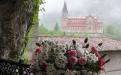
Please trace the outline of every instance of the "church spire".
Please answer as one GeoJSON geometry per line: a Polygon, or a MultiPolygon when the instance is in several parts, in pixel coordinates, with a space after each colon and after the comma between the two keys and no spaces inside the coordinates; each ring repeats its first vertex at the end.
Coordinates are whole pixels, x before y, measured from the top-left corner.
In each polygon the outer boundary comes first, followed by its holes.
{"type": "Polygon", "coordinates": [[[68,17],[68,11],[66,2],[64,1],[63,11],[62,12],[62,16],[63,18],[68,17]]]}

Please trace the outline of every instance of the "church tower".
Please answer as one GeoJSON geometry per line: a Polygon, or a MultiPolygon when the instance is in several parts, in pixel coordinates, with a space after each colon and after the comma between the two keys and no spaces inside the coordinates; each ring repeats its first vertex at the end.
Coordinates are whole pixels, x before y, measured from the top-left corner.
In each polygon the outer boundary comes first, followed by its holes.
{"type": "Polygon", "coordinates": [[[68,11],[66,2],[64,0],[64,4],[62,12],[62,18],[64,18],[68,17],[68,11]]]}

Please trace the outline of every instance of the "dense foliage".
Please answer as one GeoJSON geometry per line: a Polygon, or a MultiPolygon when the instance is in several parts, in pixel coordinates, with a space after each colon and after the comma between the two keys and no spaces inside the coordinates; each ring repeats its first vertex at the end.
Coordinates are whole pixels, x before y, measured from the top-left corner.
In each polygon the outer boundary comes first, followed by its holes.
{"type": "Polygon", "coordinates": [[[120,26],[109,25],[105,27],[104,34],[107,36],[112,37],[110,38],[121,40],[121,35],[120,26]]]}
{"type": "Polygon", "coordinates": [[[65,33],[61,31],[61,28],[60,28],[58,23],[56,23],[54,29],[52,30],[47,29],[45,26],[46,25],[40,25],[39,28],[39,35],[52,36],[63,36],[64,34],[65,33]]]}
{"type": "MultiPolygon", "coordinates": [[[[59,26],[58,23],[56,23],[54,29],[53,30],[49,30],[44,26],[46,25],[42,25],[38,28],[40,28],[39,31],[40,36],[41,35],[54,36],[73,36],[77,37],[84,36],[89,37],[88,33],[85,32],[81,33],[72,32],[68,33],[64,33],[59,26]]],[[[104,27],[104,31],[103,35],[104,35],[113,39],[121,40],[121,36],[120,25],[119,27],[117,26],[112,25],[108,25],[104,27]]]]}
{"type": "Polygon", "coordinates": [[[42,0],[32,0],[33,5],[32,10],[33,8],[32,13],[32,19],[31,23],[32,21],[31,25],[26,34],[25,41],[25,45],[24,45],[22,54],[23,54],[25,49],[27,45],[27,43],[30,43],[32,39],[33,38],[28,38],[31,37],[32,37],[32,35],[35,29],[35,25],[39,25],[38,24],[39,19],[38,14],[41,9],[42,12],[43,7],[42,9],[40,5],[44,3],[44,1],[42,0]],[[39,9],[40,9],[40,10],[39,11],[39,9]]]}

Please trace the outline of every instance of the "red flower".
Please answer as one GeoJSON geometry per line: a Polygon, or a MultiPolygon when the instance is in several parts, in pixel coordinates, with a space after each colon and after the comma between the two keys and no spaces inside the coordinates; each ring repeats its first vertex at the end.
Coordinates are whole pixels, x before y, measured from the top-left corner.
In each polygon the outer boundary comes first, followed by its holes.
{"type": "Polygon", "coordinates": [[[87,60],[85,57],[80,57],[79,60],[79,64],[84,65],[86,64],[87,60]]]}
{"type": "Polygon", "coordinates": [[[67,62],[66,67],[67,69],[72,70],[72,64],[68,63],[67,62]]]}
{"type": "Polygon", "coordinates": [[[42,52],[42,48],[38,47],[37,49],[36,47],[35,53],[36,55],[42,52]]]}
{"type": "Polygon", "coordinates": [[[100,59],[99,60],[99,66],[101,70],[105,70],[104,69],[105,60],[102,58],[100,59]]]}
{"type": "Polygon", "coordinates": [[[99,60],[100,66],[103,66],[105,64],[105,60],[102,58],[100,59],[99,60]]]}
{"type": "Polygon", "coordinates": [[[73,64],[76,64],[78,60],[77,57],[72,56],[69,58],[69,62],[73,64]]]}
{"type": "Polygon", "coordinates": [[[45,71],[47,70],[48,65],[44,62],[42,62],[41,65],[41,69],[45,71]]]}
{"type": "Polygon", "coordinates": [[[67,54],[69,54],[69,56],[77,56],[77,51],[75,50],[71,50],[67,51],[67,54]]]}
{"type": "Polygon", "coordinates": [[[95,47],[91,47],[91,51],[92,53],[96,53],[97,51],[95,47]]]}
{"type": "Polygon", "coordinates": [[[96,53],[94,54],[99,58],[102,56],[100,54],[95,47],[92,47],[91,50],[92,53],[96,53]]]}
{"type": "Polygon", "coordinates": [[[99,52],[98,51],[95,53],[96,57],[101,58],[101,56],[99,52]]]}

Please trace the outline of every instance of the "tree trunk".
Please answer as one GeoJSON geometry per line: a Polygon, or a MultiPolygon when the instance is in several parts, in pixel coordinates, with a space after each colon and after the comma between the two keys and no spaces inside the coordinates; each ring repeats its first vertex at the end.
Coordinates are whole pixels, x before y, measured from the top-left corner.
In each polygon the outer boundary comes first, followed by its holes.
{"type": "Polygon", "coordinates": [[[32,25],[33,14],[32,13],[33,9],[33,5],[32,0],[0,0],[0,58],[13,59],[17,59],[21,53],[22,49],[26,42],[26,38],[25,38],[28,32],[32,25]]]}

